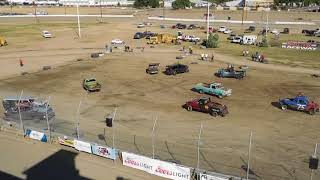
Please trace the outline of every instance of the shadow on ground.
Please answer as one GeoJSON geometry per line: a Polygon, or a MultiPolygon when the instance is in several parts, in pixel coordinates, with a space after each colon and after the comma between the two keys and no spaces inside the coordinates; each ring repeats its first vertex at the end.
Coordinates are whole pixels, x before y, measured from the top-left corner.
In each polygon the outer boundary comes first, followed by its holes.
{"type": "MultiPolygon", "coordinates": [[[[79,169],[78,171],[75,167],[75,158],[78,154],[78,153],[65,150],[59,150],[59,151],[48,157],[32,167],[23,172],[26,176],[28,180],[57,180],[61,179],[76,180],[90,180],[89,178],[83,177],[79,174],[79,169]]],[[[22,180],[21,178],[14,176],[4,172],[0,171],[0,179],[3,180],[22,180]]]]}

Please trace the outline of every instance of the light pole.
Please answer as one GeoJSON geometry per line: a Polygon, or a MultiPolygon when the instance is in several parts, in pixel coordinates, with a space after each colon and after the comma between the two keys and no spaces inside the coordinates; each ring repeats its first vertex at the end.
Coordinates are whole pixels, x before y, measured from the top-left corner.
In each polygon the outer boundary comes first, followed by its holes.
{"type": "Polygon", "coordinates": [[[154,160],[155,148],[154,140],[155,134],[154,133],[156,124],[157,122],[158,117],[156,117],[154,121],[153,127],[152,130],[152,157],[154,160]]]}
{"type": "Polygon", "coordinates": [[[200,159],[200,144],[202,131],[203,127],[202,122],[201,124],[198,137],[197,150],[197,179],[199,179],[199,173],[200,159]]]}
{"type": "Polygon", "coordinates": [[[81,32],[80,27],[80,23],[79,10],[79,0],[78,0],[77,7],[77,14],[78,28],[78,35],[80,39],[81,37],[81,32]]]}
{"type": "Polygon", "coordinates": [[[100,22],[102,22],[102,9],[101,0],[100,1],[100,22]]]}
{"type": "Polygon", "coordinates": [[[51,144],[51,133],[49,121],[48,116],[48,108],[50,100],[51,97],[49,96],[46,106],[46,118],[48,131],[49,141],[51,144]]]}
{"type": "Polygon", "coordinates": [[[207,29],[206,38],[208,43],[209,33],[209,16],[210,18],[209,13],[209,1],[207,0],[207,29]]]}
{"type": "Polygon", "coordinates": [[[18,106],[18,110],[20,122],[20,126],[22,130],[24,136],[24,125],[22,119],[20,106],[21,100],[23,94],[23,90],[22,90],[19,97],[18,106]]]}
{"type": "Polygon", "coordinates": [[[79,131],[80,121],[80,110],[82,102],[83,101],[80,101],[78,107],[77,112],[76,129],[77,139],[81,138],[80,137],[79,131]]]}
{"type": "Polygon", "coordinates": [[[115,108],[114,113],[112,119],[112,147],[114,150],[115,146],[115,141],[114,143],[115,139],[115,134],[114,129],[115,125],[114,127],[114,122],[117,110],[117,108],[115,108]]]}
{"type": "MultiPolygon", "coordinates": [[[[317,144],[316,142],[314,153],[312,157],[316,158],[317,152],[317,144]]],[[[313,178],[313,169],[311,169],[310,180],[314,179],[313,178]]]]}
{"type": "Polygon", "coordinates": [[[250,159],[251,151],[252,137],[252,130],[250,133],[249,147],[248,150],[248,158],[247,167],[246,180],[248,180],[249,176],[250,166],[250,159]]]}

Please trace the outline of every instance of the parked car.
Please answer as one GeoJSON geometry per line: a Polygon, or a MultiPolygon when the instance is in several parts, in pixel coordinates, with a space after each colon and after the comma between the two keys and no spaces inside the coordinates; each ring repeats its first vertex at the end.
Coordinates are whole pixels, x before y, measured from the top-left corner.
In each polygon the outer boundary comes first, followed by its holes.
{"type": "Polygon", "coordinates": [[[185,24],[178,23],[176,26],[177,29],[186,29],[187,27],[187,25],[185,24]]]}
{"type": "Polygon", "coordinates": [[[221,26],[218,30],[218,32],[223,32],[227,30],[227,27],[225,26],[221,26]]]}
{"type": "Polygon", "coordinates": [[[219,115],[223,117],[227,114],[229,113],[228,110],[227,106],[221,104],[213,101],[209,98],[205,97],[201,97],[203,98],[196,99],[186,102],[187,103],[183,106],[189,111],[196,111],[200,112],[209,113],[210,115],[215,117],[219,115]]]}
{"type": "Polygon", "coordinates": [[[232,30],[230,29],[225,29],[227,30],[223,31],[224,34],[228,34],[232,33],[232,30]]]}
{"type": "Polygon", "coordinates": [[[30,97],[8,97],[4,98],[2,103],[5,111],[4,114],[5,115],[4,119],[10,121],[19,121],[20,119],[19,110],[23,120],[47,120],[45,119],[51,120],[54,116],[55,118],[55,113],[51,106],[46,102],[39,101],[38,102],[36,98],[30,97]],[[19,104],[19,100],[20,98],[20,102],[19,104]]]}
{"type": "Polygon", "coordinates": [[[190,24],[187,29],[191,30],[192,29],[197,29],[198,27],[198,26],[194,24],[190,24]]]}
{"type": "Polygon", "coordinates": [[[213,82],[209,84],[207,83],[200,83],[196,85],[192,88],[201,94],[205,93],[207,94],[214,95],[220,98],[226,97],[231,95],[232,91],[231,89],[227,89],[223,87],[221,83],[219,83],[213,82]]]}
{"type": "Polygon", "coordinates": [[[143,32],[146,39],[150,39],[150,37],[153,37],[157,36],[157,33],[154,33],[150,31],[147,31],[143,32]]]}
{"type": "Polygon", "coordinates": [[[52,34],[48,31],[44,30],[46,31],[42,31],[42,36],[45,38],[52,38],[52,34]]]}
{"type": "Polygon", "coordinates": [[[241,36],[236,36],[236,38],[235,36],[231,42],[234,43],[241,43],[243,41],[243,37],[241,36]]]}
{"type": "Polygon", "coordinates": [[[312,101],[311,102],[307,96],[299,95],[294,98],[290,98],[280,99],[279,102],[281,109],[284,110],[289,109],[289,108],[294,110],[303,111],[309,113],[310,115],[314,115],[317,112],[319,112],[319,105],[316,103],[312,101]]]}
{"type": "Polygon", "coordinates": [[[175,75],[179,73],[182,73],[189,72],[189,67],[187,65],[181,64],[175,64],[167,66],[166,65],[166,69],[164,73],[168,75],[175,75]]]}
{"type": "Polygon", "coordinates": [[[304,29],[303,31],[302,29],[302,33],[303,33],[307,36],[317,36],[315,35],[320,34],[320,30],[318,29],[312,30],[308,30],[304,29]]]}
{"type": "Polygon", "coordinates": [[[149,74],[158,74],[159,70],[159,64],[161,63],[151,63],[151,65],[150,63],[146,69],[146,73],[149,74]]]}
{"type": "Polygon", "coordinates": [[[192,42],[199,42],[200,40],[200,38],[193,35],[189,35],[191,36],[182,36],[182,40],[192,42]]]}
{"type": "Polygon", "coordinates": [[[289,34],[289,28],[284,28],[282,32],[280,33],[285,34],[289,34]]]}
{"type": "Polygon", "coordinates": [[[145,37],[145,34],[141,32],[137,32],[136,34],[135,32],[134,39],[140,39],[145,37]]]}
{"type": "Polygon", "coordinates": [[[236,34],[231,33],[227,39],[228,40],[233,40],[236,36],[236,34]]]}
{"type": "Polygon", "coordinates": [[[48,12],[41,10],[43,11],[38,11],[37,10],[36,15],[48,15],[48,12]]]}
{"type": "Polygon", "coordinates": [[[249,28],[245,30],[245,32],[250,33],[250,32],[254,32],[256,28],[254,27],[256,26],[249,26],[249,28]]]}
{"type": "Polygon", "coordinates": [[[111,42],[111,44],[116,45],[126,44],[125,43],[125,42],[119,39],[113,39],[111,42]]]}
{"type": "Polygon", "coordinates": [[[215,73],[216,76],[222,78],[232,78],[241,79],[245,77],[246,75],[246,71],[245,69],[235,70],[233,66],[229,66],[228,68],[223,68],[219,69],[217,73],[215,73]]]}
{"type": "Polygon", "coordinates": [[[144,28],[145,26],[145,24],[141,23],[137,25],[137,28],[144,28]]]}
{"type": "Polygon", "coordinates": [[[274,29],[270,32],[275,35],[279,35],[281,33],[276,29],[274,29]]]}
{"type": "Polygon", "coordinates": [[[88,79],[84,79],[82,83],[83,88],[87,91],[90,92],[100,91],[101,87],[101,84],[94,78],[86,78],[88,79]]]}

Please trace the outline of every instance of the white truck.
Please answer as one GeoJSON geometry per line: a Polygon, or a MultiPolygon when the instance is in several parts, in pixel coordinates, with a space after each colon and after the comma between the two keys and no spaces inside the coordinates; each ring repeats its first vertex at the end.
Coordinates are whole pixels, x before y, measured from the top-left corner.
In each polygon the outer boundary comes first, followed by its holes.
{"type": "Polygon", "coordinates": [[[42,36],[45,38],[52,38],[52,34],[48,31],[44,30],[43,32],[42,30],[42,36]]]}

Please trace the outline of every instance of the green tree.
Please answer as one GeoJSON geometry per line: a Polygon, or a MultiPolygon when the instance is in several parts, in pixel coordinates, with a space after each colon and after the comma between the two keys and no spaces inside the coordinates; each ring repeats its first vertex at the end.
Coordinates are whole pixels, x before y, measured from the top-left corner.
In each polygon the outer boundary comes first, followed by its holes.
{"type": "Polygon", "coordinates": [[[208,41],[206,41],[206,47],[209,48],[217,48],[218,46],[218,42],[219,38],[218,34],[216,34],[210,33],[209,38],[208,36],[208,41]]]}
{"type": "Polygon", "coordinates": [[[172,2],[172,8],[175,9],[186,9],[184,8],[189,7],[191,6],[191,2],[188,0],[174,0],[176,1],[172,2]]]}
{"type": "Polygon", "coordinates": [[[265,38],[264,36],[260,44],[258,45],[261,47],[268,47],[269,46],[268,43],[266,36],[265,38]]]}
{"type": "Polygon", "coordinates": [[[154,8],[159,7],[159,0],[135,0],[134,4],[133,4],[135,8],[150,7],[154,8]]]}
{"type": "Polygon", "coordinates": [[[159,7],[159,0],[149,0],[149,6],[153,8],[155,8],[159,7]]]}

